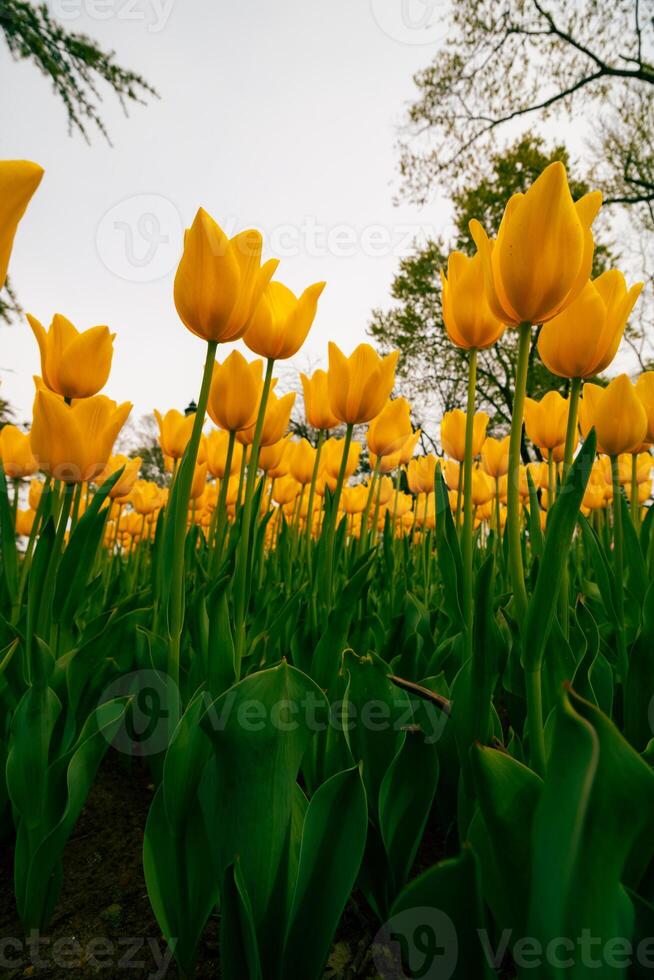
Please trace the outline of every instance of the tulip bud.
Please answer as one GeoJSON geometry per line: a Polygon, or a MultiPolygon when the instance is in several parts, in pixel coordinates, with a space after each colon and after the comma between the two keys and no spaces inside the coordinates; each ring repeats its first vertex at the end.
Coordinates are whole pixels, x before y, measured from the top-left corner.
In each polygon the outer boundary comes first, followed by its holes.
{"type": "Polygon", "coordinates": [[[214,366],[207,407],[209,415],[216,425],[230,432],[234,432],[255,425],[261,397],[263,364],[261,360],[249,362],[235,349],[226,359],[223,364],[216,362],[214,366]]]}
{"type": "Polygon", "coordinates": [[[378,416],[371,421],[367,435],[368,448],[377,456],[384,456],[400,451],[412,434],[409,403],[403,398],[398,398],[393,401],[388,401],[378,416]]]}
{"type": "Polygon", "coordinates": [[[24,478],[32,475],[38,471],[38,465],[33,455],[29,435],[22,432],[14,425],[7,424],[0,431],[0,456],[5,474],[12,479],[24,478]]]}
{"type": "Polygon", "coordinates": [[[269,282],[259,302],[250,319],[244,338],[245,345],[255,353],[268,359],[286,359],[296,354],[304,342],[315,317],[318,300],[325,286],[324,282],[316,283],[308,287],[298,299],[282,282],[269,282]]]}
{"type": "Polygon", "coordinates": [[[635,389],[627,375],[622,374],[611,381],[606,389],[599,388],[592,395],[592,404],[587,402],[587,390],[597,386],[584,385],[583,400],[586,409],[585,424],[590,423],[596,430],[598,449],[612,457],[635,451],[643,442],[647,433],[647,416],[635,389]]]}
{"type": "Polygon", "coordinates": [[[114,336],[107,326],[96,326],[81,332],[65,317],[60,314],[55,314],[48,332],[34,316],[26,315],[39,346],[43,384],[50,390],[68,399],[85,398],[96,394],[106,385],[112,364],[114,336]]]}
{"type": "MultiPolygon", "coordinates": [[[[459,409],[454,409],[445,413],[441,422],[441,440],[444,454],[463,463],[465,456],[465,445],[466,413],[459,409]]],[[[485,412],[479,412],[474,415],[473,426],[473,458],[479,455],[486,437],[486,430],[489,418],[485,412]]]]}
{"type": "Polygon", "coordinates": [[[488,348],[498,340],[505,328],[504,323],[493,314],[489,306],[484,287],[484,273],[482,260],[479,254],[471,258],[456,250],[449,255],[447,279],[441,269],[443,320],[450,340],[457,346],[467,350],[488,348]]]}
{"type": "Polygon", "coordinates": [[[380,413],[393,388],[395,368],[399,353],[394,351],[382,359],[369,344],[360,344],[348,359],[333,342],[329,342],[329,354],[328,388],[331,410],[339,421],[349,424],[359,424],[368,422],[380,413]]]}
{"type": "Polygon", "coordinates": [[[303,388],[306,421],[309,425],[319,430],[327,430],[338,427],[339,421],[331,410],[328,391],[328,373],[318,368],[310,378],[304,374],[300,375],[303,388]]]}
{"type": "Polygon", "coordinates": [[[17,227],[33,194],[39,185],[44,172],[40,166],[30,161],[18,160],[2,160],[0,164],[0,289],[4,286],[6,278],[9,260],[17,227]]]}

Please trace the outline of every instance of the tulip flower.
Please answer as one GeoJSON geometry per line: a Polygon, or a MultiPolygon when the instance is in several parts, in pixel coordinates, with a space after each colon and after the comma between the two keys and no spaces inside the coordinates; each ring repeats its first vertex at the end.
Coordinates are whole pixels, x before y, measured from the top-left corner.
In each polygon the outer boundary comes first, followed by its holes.
{"type": "Polygon", "coordinates": [[[259,456],[258,464],[260,469],[272,479],[287,475],[289,471],[289,466],[290,456],[293,449],[293,443],[291,443],[291,434],[289,433],[276,443],[270,446],[262,447],[259,456]]]}
{"type": "Polygon", "coordinates": [[[476,468],[472,472],[472,477],[471,494],[473,505],[478,507],[492,501],[495,492],[492,480],[484,470],[476,468]]]}
{"type": "Polygon", "coordinates": [[[532,443],[546,454],[565,442],[568,416],[569,401],[561,396],[559,392],[553,390],[548,392],[539,401],[526,397],[524,406],[525,424],[527,434],[532,443]]]}
{"type": "Polygon", "coordinates": [[[325,286],[325,282],[319,282],[307,287],[299,298],[287,287],[280,282],[274,281],[267,285],[258,304],[251,317],[244,338],[245,345],[255,353],[269,360],[286,359],[295,355],[303,344],[317,312],[318,300],[325,286]]]}
{"type": "Polygon", "coordinates": [[[575,300],[561,313],[544,325],[539,335],[538,350],[545,366],[554,374],[568,378],[589,378],[602,372],[611,364],[617,352],[627,320],[642,289],[644,283],[637,283],[628,290],[623,274],[617,270],[603,272],[595,281],[588,281],[575,300]]]}
{"type": "Polygon", "coordinates": [[[222,364],[215,361],[207,405],[208,413],[215,424],[230,432],[252,427],[256,424],[262,389],[263,362],[259,360],[249,362],[235,349],[222,364]]]}
{"type": "Polygon", "coordinates": [[[467,350],[481,350],[491,346],[499,339],[505,328],[505,323],[491,312],[485,291],[483,262],[479,253],[471,258],[456,250],[449,255],[447,278],[441,269],[443,320],[450,340],[458,347],[467,350]]]}
{"type": "Polygon", "coordinates": [[[223,479],[228,465],[229,465],[229,475],[238,473],[241,465],[243,449],[239,443],[232,444],[232,457],[228,462],[228,452],[230,440],[230,432],[219,430],[213,430],[206,439],[206,460],[209,471],[213,477],[223,479]]]}
{"type": "Polygon", "coordinates": [[[177,311],[183,323],[191,332],[207,341],[228,342],[240,338],[248,328],[249,322],[278,264],[276,260],[270,260],[261,266],[262,237],[258,231],[246,230],[229,239],[215,221],[204,209],[200,207],[190,229],[186,232],[183,254],[176,273],[174,285],[174,300],[177,311]]]}
{"type": "Polygon", "coordinates": [[[298,442],[293,444],[289,452],[289,466],[291,476],[299,483],[304,486],[310,483],[313,476],[315,464],[316,451],[304,437],[298,442]]]}
{"type": "MultiPolygon", "coordinates": [[[[337,479],[345,446],[345,439],[330,438],[324,443],[322,454],[322,463],[324,471],[333,479],[337,479]]],[[[349,445],[345,469],[345,479],[351,477],[358,467],[361,450],[361,444],[354,441],[349,445]]]]}
{"type": "Polygon", "coordinates": [[[399,452],[412,435],[412,429],[410,417],[410,407],[408,401],[402,397],[386,403],[380,414],[371,421],[367,434],[367,442],[370,450],[377,457],[383,457],[395,452],[399,452]]]}
{"type": "Polygon", "coordinates": [[[281,478],[274,481],[272,496],[274,501],[281,506],[295,500],[302,489],[302,485],[289,475],[281,478]]]}
{"type": "Polygon", "coordinates": [[[647,415],[648,425],[646,439],[647,443],[654,443],[654,371],[648,371],[642,373],[636,381],[636,393],[647,415]]]}
{"type": "Polygon", "coordinates": [[[0,289],[5,285],[9,260],[17,227],[28,205],[42,178],[44,171],[38,164],[23,160],[2,160],[0,164],[0,289]]]}
{"type": "Polygon", "coordinates": [[[380,413],[391,393],[394,383],[395,367],[400,353],[394,351],[381,359],[369,344],[360,344],[348,359],[334,343],[330,341],[329,350],[328,392],[331,410],[339,421],[351,425],[368,422],[380,413]]]}
{"type": "Polygon", "coordinates": [[[481,461],[483,469],[492,477],[496,479],[506,474],[508,470],[508,462],[509,446],[510,436],[499,439],[492,437],[487,437],[484,442],[481,451],[481,461]]]}
{"type": "Polygon", "coordinates": [[[98,395],[80,400],[70,405],[51,392],[43,389],[36,392],[31,437],[32,449],[41,469],[48,475],[68,483],[78,483],[96,479],[106,466],[116,438],[132,408],[131,403],[117,404],[106,396],[98,395]]]}
{"type": "Polygon", "coordinates": [[[427,456],[415,458],[409,462],[407,472],[407,482],[412,493],[416,494],[432,492],[434,487],[435,475],[437,460],[435,456],[431,454],[427,456]]]}
{"type": "Polygon", "coordinates": [[[486,293],[490,308],[496,317],[509,325],[518,326],[524,323],[545,323],[570,305],[586,284],[591,270],[594,247],[591,226],[601,204],[601,193],[595,190],[573,203],[563,164],[557,161],[551,164],[543,171],[525,194],[516,194],[508,201],[495,243],[490,241],[478,221],[471,221],[470,230],[483,262],[486,293]]]}
{"type": "Polygon", "coordinates": [[[201,464],[197,464],[194,470],[190,493],[190,499],[197,502],[206,488],[207,470],[206,462],[201,464]]]}
{"type": "Polygon", "coordinates": [[[317,430],[329,430],[338,426],[339,421],[330,408],[328,388],[328,373],[319,369],[310,377],[302,373],[300,374],[304,396],[305,416],[308,424],[317,430]]]}
{"type": "Polygon", "coordinates": [[[131,491],[137,479],[142,462],[140,457],[131,458],[118,454],[110,457],[104,469],[96,478],[96,483],[100,486],[112,475],[122,468],[123,472],[111,489],[110,494],[110,499],[126,498],[131,491]]]}
{"type": "Polygon", "coordinates": [[[0,456],[5,474],[12,479],[18,479],[31,476],[38,471],[38,464],[33,455],[29,435],[24,433],[13,425],[7,424],[0,431],[0,456]]]}
{"type": "MultiPolygon", "coordinates": [[[[286,394],[278,399],[271,390],[267,401],[260,438],[260,446],[265,447],[273,445],[281,439],[287,428],[296,396],[294,392],[286,394]]],[[[256,426],[238,431],[237,438],[243,445],[254,445],[256,426]]]]}
{"type": "Polygon", "coordinates": [[[195,413],[185,415],[175,409],[170,409],[163,415],[155,408],[154,413],[159,426],[159,441],[163,453],[175,460],[181,459],[189,442],[195,421],[195,413]]]}
{"type": "MultiPolygon", "coordinates": [[[[441,422],[441,441],[445,455],[460,462],[465,459],[465,443],[466,413],[457,408],[445,413],[441,422]]],[[[472,455],[476,457],[480,454],[486,437],[486,430],[489,418],[485,412],[479,412],[474,415],[472,455]]]]}
{"type": "Polygon", "coordinates": [[[647,415],[633,385],[627,375],[623,374],[612,380],[606,388],[586,384],[583,390],[584,426],[595,427],[599,450],[615,458],[620,454],[633,452],[644,442],[648,424],[647,415]]]}
{"type": "Polygon", "coordinates": [[[162,491],[155,483],[138,479],[131,490],[129,498],[132,505],[137,514],[144,516],[150,515],[162,507],[165,499],[162,491]]]}
{"type": "Polygon", "coordinates": [[[28,499],[29,507],[34,511],[38,510],[41,498],[44,488],[44,481],[37,479],[31,479],[28,494],[28,499]]]}
{"type": "Polygon", "coordinates": [[[15,531],[17,535],[27,537],[31,535],[36,515],[34,509],[24,509],[18,508],[16,512],[15,523],[15,531]]]}
{"type": "Polygon", "coordinates": [[[366,484],[360,483],[353,487],[344,487],[342,498],[343,509],[345,513],[350,514],[361,513],[365,510],[368,503],[369,493],[369,488],[366,484]]]}
{"type": "Polygon", "coordinates": [[[39,345],[42,379],[47,388],[67,399],[84,398],[97,394],[105,385],[109,377],[112,361],[114,336],[107,326],[95,326],[80,332],[66,317],[55,313],[48,332],[35,317],[27,313],[27,319],[39,345]]]}

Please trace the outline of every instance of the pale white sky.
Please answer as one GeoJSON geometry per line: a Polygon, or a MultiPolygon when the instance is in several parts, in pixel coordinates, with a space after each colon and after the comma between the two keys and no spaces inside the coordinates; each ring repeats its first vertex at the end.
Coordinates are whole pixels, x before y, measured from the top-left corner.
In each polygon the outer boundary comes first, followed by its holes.
{"type": "MultiPolygon", "coordinates": [[[[120,63],[140,71],[159,90],[162,100],[131,108],[128,119],[107,93],[103,112],[114,146],[95,135],[90,148],[79,135],[67,136],[65,111],[33,66],[13,63],[0,41],[0,157],[36,159],[47,174],[19,230],[10,271],[22,305],[44,322],[60,311],[81,328],[104,322],[117,332],[113,371],[105,393],[135,403],[134,416],[173,406],[183,408],[196,393],[205,349],[178,321],[172,298],[172,282],[183,230],[201,204],[230,232],[253,225],[265,232],[268,255],[282,256],[277,276],[296,291],[321,278],[328,282],[310,338],[297,360],[299,369],[326,360],[327,339],[335,339],[348,352],[364,338],[371,308],[387,304],[392,277],[412,238],[447,228],[449,217],[446,195],[437,193],[425,209],[392,204],[396,181],[395,130],[413,93],[412,74],[431,59],[444,29],[445,0],[125,0],[49,0],[53,14],[115,52],[120,63]]],[[[20,421],[30,418],[34,373],[39,373],[37,346],[26,322],[1,332],[0,375],[3,395],[15,406],[20,421]]]]}

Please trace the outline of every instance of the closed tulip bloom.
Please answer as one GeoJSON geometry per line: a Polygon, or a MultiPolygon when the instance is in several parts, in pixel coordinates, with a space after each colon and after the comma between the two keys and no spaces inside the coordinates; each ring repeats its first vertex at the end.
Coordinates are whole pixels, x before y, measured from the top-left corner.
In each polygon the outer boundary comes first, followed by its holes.
{"type": "Polygon", "coordinates": [[[608,270],[593,281],[588,281],[577,297],[564,311],[544,325],[539,335],[538,350],[543,362],[552,373],[565,378],[587,378],[599,374],[609,366],[617,353],[627,320],[644,284],[639,282],[628,289],[623,274],[617,270],[608,270]]]}
{"type": "Polygon", "coordinates": [[[532,479],[535,488],[546,490],[548,489],[548,484],[549,476],[547,463],[543,462],[532,462],[527,465],[527,469],[532,479]]]}
{"type": "MultiPolygon", "coordinates": [[[[271,391],[269,395],[266,407],[261,436],[261,447],[270,446],[278,442],[286,432],[295,399],[295,393],[289,393],[279,398],[271,391]]],[[[251,428],[240,430],[236,437],[245,445],[253,445],[256,425],[251,428]]]]}
{"type": "Polygon", "coordinates": [[[395,351],[381,358],[369,344],[360,344],[350,356],[346,357],[334,343],[329,342],[329,355],[328,389],[331,409],[339,421],[348,424],[360,424],[368,422],[380,413],[391,393],[394,384],[395,368],[399,354],[395,351]]]}
{"type": "Polygon", "coordinates": [[[586,508],[589,512],[603,508],[605,504],[605,500],[604,487],[598,483],[589,482],[584,493],[582,507],[586,508]]]}
{"type": "Polygon", "coordinates": [[[342,509],[347,514],[351,514],[362,513],[365,509],[367,504],[369,493],[369,487],[362,483],[352,487],[344,487],[342,497],[342,509]]]}
{"type": "Polygon", "coordinates": [[[273,484],[272,499],[281,506],[289,503],[295,500],[302,489],[302,485],[289,475],[275,480],[273,484]]]}
{"type": "Polygon", "coordinates": [[[648,422],[648,427],[646,441],[654,443],[654,371],[648,371],[641,374],[636,382],[636,393],[646,413],[648,422]]]}
{"type": "Polygon", "coordinates": [[[17,227],[28,205],[42,178],[44,171],[38,164],[23,160],[2,160],[0,164],[0,289],[4,286],[10,256],[17,227]]]}
{"type": "Polygon", "coordinates": [[[32,452],[29,434],[24,433],[14,425],[7,424],[0,431],[0,456],[5,474],[12,479],[16,479],[31,476],[38,471],[38,464],[32,452]]]}
{"type": "Polygon", "coordinates": [[[326,371],[319,369],[310,377],[302,373],[300,374],[304,394],[305,416],[308,424],[317,430],[328,430],[338,426],[339,421],[331,410],[328,389],[328,376],[326,371]]]}
{"type": "Polygon", "coordinates": [[[367,440],[370,450],[377,456],[384,456],[400,450],[412,433],[409,402],[402,397],[386,403],[379,415],[371,421],[367,434],[367,440]]]}
{"type": "MultiPolygon", "coordinates": [[[[611,456],[632,452],[642,444],[647,433],[647,415],[627,374],[622,374],[611,381],[607,388],[601,389],[590,411],[590,423],[595,427],[598,443],[603,452],[611,456]]],[[[586,389],[590,386],[584,386],[584,402],[586,399],[586,389]]]]}
{"type": "MultiPolygon", "coordinates": [[[[593,419],[594,413],[604,390],[601,386],[591,383],[587,383],[583,385],[582,396],[579,405],[579,427],[585,440],[594,424],[593,419]]],[[[598,443],[598,451],[602,451],[600,447],[598,443]]]]}
{"type": "MultiPolygon", "coordinates": [[[[465,459],[465,445],[466,413],[459,409],[454,409],[445,413],[441,422],[441,441],[445,455],[460,462],[465,459]]],[[[486,430],[489,418],[485,412],[479,412],[474,414],[473,429],[473,457],[479,456],[486,437],[486,430]]]]}
{"type": "Polygon", "coordinates": [[[416,447],[421,435],[421,430],[417,429],[416,431],[411,433],[407,438],[400,450],[400,456],[399,463],[402,465],[407,465],[413,456],[416,447]]]}
{"type": "Polygon", "coordinates": [[[124,455],[118,454],[110,457],[104,469],[96,478],[96,483],[100,486],[118,470],[123,469],[123,472],[111,489],[110,494],[110,499],[126,498],[131,491],[137,479],[142,462],[140,456],[130,459],[124,455]]]}
{"type": "Polygon", "coordinates": [[[512,196],[507,205],[495,241],[491,242],[478,221],[471,221],[470,230],[483,262],[486,293],[493,314],[507,324],[517,326],[523,323],[544,323],[565,309],[582,290],[590,275],[594,248],[591,226],[601,204],[600,191],[591,192],[575,203],[571,197],[564,165],[555,161],[544,170],[525,194],[519,193],[512,196]]]}
{"type": "Polygon", "coordinates": [[[488,475],[496,479],[504,475],[508,472],[508,464],[510,436],[499,439],[492,437],[487,437],[483,444],[481,452],[481,465],[488,475]]]}
{"type": "Polygon", "coordinates": [[[162,451],[165,455],[173,459],[181,459],[184,453],[190,438],[195,418],[195,413],[185,415],[175,409],[170,409],[163,415],[155,408],[154,413],[159,426],[159,440],[162,451]]]}
{"type": "Polygon", "coordinates": [[[444,460],[443,471],[443,476],[447,487],[451,490],[457,490],[461,479],[462,479],[462,471],[459,463],[450,459],[444,460]]]}
{"type": "Polygon", "coordinates": [[[30,509],[24,509],[18,508],[16,512],[15,527],[15,531],[17,535],[22,536],[29,537],[32,531],[35,517],[36,515],[34,510],[30,509]]]}
{"type": "Polygon", "coordinates": [[[441,269],[443,320],[450,340],[458,347],[467,350],[488,348],[498,340],[505,328],[505,324],[492,313],[486,296],[482,258],[478,253],[472,259],[460,252],[456,251],[451,253],[448,259],[447,279],[441,269]]]}
{"type": "Polygon", "coordinates": [[[244,337],[245,344],[255,353],[268,359],[286,359],[295,355],[303,344],[316,315],[318,300],[325,286],[325,282],[318,282],[306,288],[300,297],[296,297],[290,289],[280,282],[274,281],[267,285],[247,327],[244,337]]]}
{"type": "Polygon", "coordinates": [[[40,352],[42,379],[48,389],[68,399],[89,397],[98,393],[107,382],[111,369],[114,336],[107,326],[95,326],[80,332],[66,317],[55,313],[48,332],[35,317],[27,313],[27,318],[38,343],[40,352]]]}
{"type": "Polygon", "coordinates": [[[134,485],[130,493],[130,501],[136,513],[142,516],[146,516],[151,514],[164,505],[164,496],[160,488],[154,483],[149,481],[137,480],[134,485]]]}
{"type": "Polygon", "coordinates": [[[293,449],[293,444],[291,441],[291,434],[289,433],[276,443],[270,446],[264,447],[260,450],[258,464],[260,469],[272,479],[287,475],[289,471],[291,453],[293,449]]]}
{"type": "Polygon", "coordinates": [[[546,393],[539,401],[526,397],[524,411],[525,424],[527,435],[533,444],[542,450],[548,452],[561,444],[565,442],[568,416],[569,400],[561,396],[559,392],[553,390],[546,393]]]}
{"type": "MultiPolygon", "coordinates": [[[[324,444],[321,456],[321,468],[331,479],[336,480],[339,474],[345,443],[344,439],[329,438],[324,444]]],[[[358,466],[362,445],[355,441],[351,441],[345,471],[345,479],[351,478],[358,466]]]]}
{"type": "MultiPolygon", "coordinates": [[[[229,432],[221,430],[213,430],[206,439],[206,460],[208,469],[212,476],[220,479],[224,478],[227,459],[229,432]]],[[[230,475],[239,472],[241,464],[243,448],[239,443],[235,442],[233,448],[230,470],[230,475]]]]}
{"type": "Polygon", "coordinates": [[[207,467],[206,463],[195,465],[195,467],[190,492],[190,501],[198,501],[206,488],[207,474],[207,467]]]}
{"type": "Polygon", "coordinates": [[[289,463],[291,476],[298,482],[303,485],[310,484],[315,466],[316,451],[304,437],[299,442],[292,444],[292,448],[289,452],[289,463]]]}
{"type": "Polygon", "coordinates": [[[495,490],[493,482],[486,472],[479,468],[475,468],[472,473],[472,484],[471,488],[472,496],[472,502],[474,507],[479,507],[487,503],[492,500],[495,494],[495,490]]]}
{"type": "Polygon", "coordinates": [[[31,479],[28,494],[28,502],[31,509],[36,511],[38,509],[44,488],[44,481],[37,479],[31,479]]]}
{"type": "Polygon", "coordinates": [[[31,439],[32,449],[41,469],[48,475],[68,483],[77,483],[95,479],[106,466],[115,441],[132,408],[131,403],[117,404],[107,397],[100,395],[78,400],[72,405],[68,405],[58,396],[47,390],[40,390],[36,393],[31,439]]]}
{"type": "Polygon", "coordinates": [[[432,454],[426,456],[414,458],[409,462],[407,470],[407,481],[410,489],[413,494],[427,493],[432,491],[434,487],[437,461],[436,457],[432,454]]]}
{"type": "Polygon", "coordinates": [[[229,239],[210,215],[200,207],[185,237],[183,254],[176,273],[174,285],[174,302],[181,320],[192,333],[208,341],[223,342],[233,341],[243,336],[251,318],[278,264],[274,259],[261,265],[262,237],[258,231],[246,230],[229,239]]]}
{"type": "Polygon", "coordinates": [[[255,425],[262,391],[262,376],[263,362],[259,360],[249,362],[235,349],[222,364],[215,362],[207,405],[209,415],[215,424],[228,431],[235,432],[255,425]]]}

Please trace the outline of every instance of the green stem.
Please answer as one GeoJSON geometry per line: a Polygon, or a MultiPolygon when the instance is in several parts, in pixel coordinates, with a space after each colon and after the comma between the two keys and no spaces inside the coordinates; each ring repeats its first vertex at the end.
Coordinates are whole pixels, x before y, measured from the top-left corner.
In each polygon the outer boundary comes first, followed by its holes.
{"type": "Polygon", "coordinates": [[[611,467],[613,491],[614,552],[616,587],[616,610],[618,622],[618,643],[620,656],[623,685],[625,680],[627,665],[627,655],[624,631],[624,577],[622,509],[622,501],[619,474],[619,464],[617,456],[611,456],[611,467]]]}
{"type": "Polygon", "coordinates": [[[631,470],[631,517],[635,528],[638,529],[640,524],[639,489],[638,482],[638,453],[632,453],[631,470]]]}
{"type": "Polygon", "coordinates": [[[470,350],[468,378],[465,442],[465,451],[463,467],[463,506],[464,516],[462,538],[464,616],[466,627],[466,650],[468,658],[472,654],[473,602],[473,518],[472,495],[473,449],[475,402],[477,367],[477,350],[470,350]]]}
{"type": "Polygon", "coordinates": [[[332,600],[333,572],[333,550],[334,538],[338,516],[338,510],[342,492],[353,433],[353,424],[347,423],[343,452],[335,490],[331,503],[329,518],[326,530],[326,535],[324,561],[324,584],[328,610],[331,608],[332,600]]]}
{"type": "Polygon", "coordinates": [[[507,526],[510,576],[513,589],[516,618],[521,625],[524,621],[528,602],[525,584],[521,537],[521,502],[519,490],[519,472],[521,456],[521,443],[528,368],[531,338],[531,324],[524,323],[519,326],[519,343],[511,430],[509,448],[509,459],[507,479],[507,526]]]}
{"type": "Polygon", "coordinates": [[[529,739],[530,743],[530,759],[532,768],[540,775],[544,777],[546,765],[541,684],[541,670],[539,666],[536,670],[526,670],[525,677],[529,739]]]}
{"type": "Polygon", "coordinates": [[[576,442],[579,402],[582,380],[581,378],[572,378],[571,383],[565,444],[564,451],[563,474],[563,481],[565,481],[572,462],[576,442]]]}
{"type": "Polygon", "coordinates": [[[230,431],[229,436],[223,477],[221,483],[216,508],[216,523],[214,533],[211,538],[213,549],[211,560],[211,576],[213,577],[217,574],[219,560],[222,553],[224,532],[226,520],[226,502],[236,436],[236,431],[230,431]]]}

